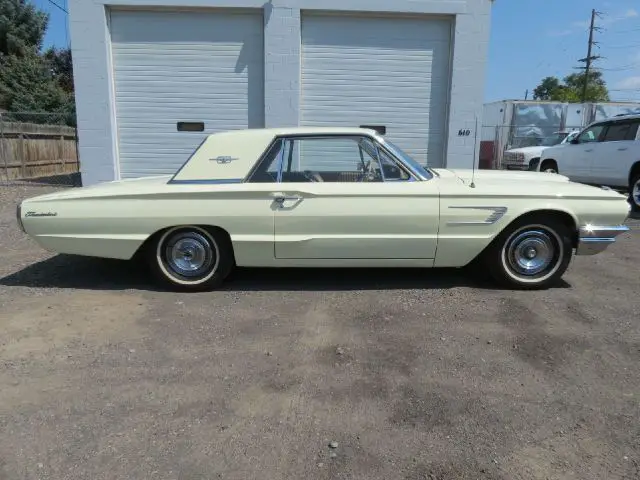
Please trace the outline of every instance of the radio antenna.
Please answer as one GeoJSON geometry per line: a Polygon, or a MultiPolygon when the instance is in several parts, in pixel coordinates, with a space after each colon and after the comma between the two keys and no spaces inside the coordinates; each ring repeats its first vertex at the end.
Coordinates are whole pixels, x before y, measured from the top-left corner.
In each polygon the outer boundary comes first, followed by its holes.
{"type": "Polygon", "coordinates": [[[478,125],[478,118],[476,114],[475,118],[474,139],[473,161],[472,174],[472,176],[470,185],[470,188],[475,188],[475,182],[474,184],[475,176],[476,165],[477,147],[478,125]]]}

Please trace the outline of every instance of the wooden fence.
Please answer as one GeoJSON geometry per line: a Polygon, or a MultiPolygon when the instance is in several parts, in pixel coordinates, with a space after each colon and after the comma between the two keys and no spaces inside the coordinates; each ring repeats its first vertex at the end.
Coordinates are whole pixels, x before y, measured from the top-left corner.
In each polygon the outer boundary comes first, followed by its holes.
{"type": "Polygon", "coordinates": [[[45,125],[29,123],[0,122],[0,180],[8,180],[27,179],[75,173],[79,171],[78,158],[76,144],[76,130],[72,127],[60,125],[45,125]]]}

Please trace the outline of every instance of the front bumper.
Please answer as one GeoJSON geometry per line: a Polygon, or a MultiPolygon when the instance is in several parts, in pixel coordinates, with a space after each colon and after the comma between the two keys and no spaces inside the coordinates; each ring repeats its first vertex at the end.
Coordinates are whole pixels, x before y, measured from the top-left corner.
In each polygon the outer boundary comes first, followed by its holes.
{"type": "Polygon", "coordinates": [[[532,171],[536,171],[540,163],[540,158],[535,158],[528,160],[517,161],[513,160],[507,160],[503,161],[503,168],[507,170],[532,171]]]}
{"type": "Polygon", "coordinates": [[[586,226],[580,228],[579,233],[578,245],[576,251],[576,255],[594,255],[600,253],[615,242],[616,237],[628,231],[629,227],[622,225],[616,226],[586,226]]]}
{"type": "Polygon", "coordinates": [[[506,164],[504,165],[504,169],[509,170],[513,170],[524,171],[528,170],[528,165],[522,164],[516,164],[510,163],[512,164],[506,164]]]}

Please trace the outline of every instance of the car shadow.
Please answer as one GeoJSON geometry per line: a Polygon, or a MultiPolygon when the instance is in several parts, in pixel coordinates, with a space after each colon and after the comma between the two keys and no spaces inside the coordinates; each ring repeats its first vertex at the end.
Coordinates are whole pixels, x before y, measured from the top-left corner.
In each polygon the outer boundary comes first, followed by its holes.
{"type": "MultiPolygon", "coordinates": [[[[488,290],[501,289],[482,273],[470,268],[455,269],[447,268],[432,269],[390,268],[314,268],[237,268],[220,290],[225,291],[336,291],[380,290],[443,289],[465,287],[488,290]]],[[[0,279],[0,285],[14,287],[101,290],[120,290],[167,291],[155,284],[144,264],[136,261],[123,261],[67,255],[59,255],[30,265],[21,270],[0,279]]],[[[562,279],[556,288],[569,288],[569,284],[562,279]]]]}

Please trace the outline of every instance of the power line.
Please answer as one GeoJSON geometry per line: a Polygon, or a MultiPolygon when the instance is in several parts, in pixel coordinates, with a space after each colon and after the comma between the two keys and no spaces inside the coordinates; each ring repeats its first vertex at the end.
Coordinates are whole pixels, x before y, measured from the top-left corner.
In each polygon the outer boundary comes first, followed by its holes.
{"type": "MultiPolygon", "coordinates": [[[[67,48],[70,48],[70,44],[69,25],[70,19],[68,13],[65,18],[65,44],[67,48]]],[[[68,11],[68,0],[65,1],[65,6],[68,11]]]]}
{"type": "Polygon", "coordinates": [[[68,14],[68,10],[63,7],[54,1],[52,0],[48,0],[49,4],[50,3],[66,14],[68,14]]]}
{"type": "Polygon", "coordinates": [[[609,49],[623,49],[640,48],[640,43],[638,44],[630,45],[626,45],[608,46],[605,48],[609,49]]]}
{"type": "Polygon", "coordinates": [[[634,64],[624,65],[622,66],[605,68],[599,67],[595,67],[596,69],[604,71],[626,71],[640,69],[640,63],[636,63],[634,64]]]}
{"type": "Polygon", "coordinates": [[[606,31],[607,34],[624,34],[629,33],[640,32],[640,28],[636,28],[632,29],[619,31],[612,31],[608,29],[606,31]]]}

